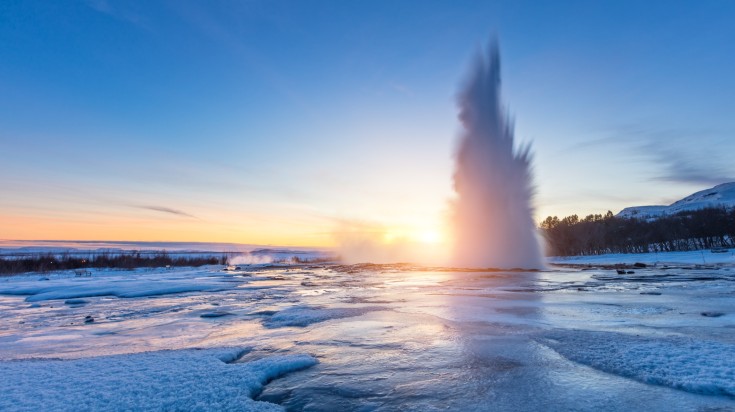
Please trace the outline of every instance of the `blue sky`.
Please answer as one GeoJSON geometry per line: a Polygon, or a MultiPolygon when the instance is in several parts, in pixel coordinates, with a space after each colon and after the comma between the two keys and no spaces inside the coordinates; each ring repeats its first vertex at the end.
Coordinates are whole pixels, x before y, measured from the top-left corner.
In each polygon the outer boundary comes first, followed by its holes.
{"type": "Polygon", "coordinates": [[[356,2],[324,1],[95,1],[7,1],[0,3],[0,157],[0,238],[235,241],[248,243],[327,244],[336,228],[355,224],[394,228],[398,232],[432,231],[444,217],[451,195],[452,155],[458,130],[455,95],[473,53],[493,35],[499,36],[503,63],[504,98],[516,122],[516,139],[534,143],[538,220],[546,216],[614,212],[631,205],[671,202],[692,192],[735,179],[735,115],[735,3],[728,1],[569,1],[553,2],[385,1],[356,2]]]}

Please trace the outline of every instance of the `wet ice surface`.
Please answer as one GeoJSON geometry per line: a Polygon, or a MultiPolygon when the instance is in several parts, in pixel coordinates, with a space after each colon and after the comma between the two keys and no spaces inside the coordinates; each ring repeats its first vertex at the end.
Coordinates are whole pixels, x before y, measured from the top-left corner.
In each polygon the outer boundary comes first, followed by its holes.
{"type": "Polygon", "coordinates": [[[729,266],[636,269],[634,274],[618,276],[614,270],[559,269],[538,273],[436,270],[394,265],[252,268],[230,273],[211,268],[166,271],[100,272],[82,280],[68,273],[0,279],[0,357],[5,360],[36,358],[74,359],[171,349],[245,347],[250,350],[236,362],[248,364],[282,356],[313,356],[320,363],[276,379],[252,396],[294,410],[390,411],[395,410],[735,410],[735,269],[729,266]],[[65,303],[70,295],[87,303],[65,303]]]}

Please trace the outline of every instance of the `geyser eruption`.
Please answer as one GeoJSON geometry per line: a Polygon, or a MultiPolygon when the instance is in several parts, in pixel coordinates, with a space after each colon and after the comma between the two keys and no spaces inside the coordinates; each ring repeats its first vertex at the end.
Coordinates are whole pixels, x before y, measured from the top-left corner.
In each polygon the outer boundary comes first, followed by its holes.
{"type": "Polygon", "coordinates": [[[543,267],[541,250],[532,216],[532,179],[530,167],[531,155],[529,146],[514,147],[513,123],[500,102],[500,60],[497,42],[493,41],[485,54],[480,52],[475,60],[466,83],[458,98],[460,120],[464,129],[460,137],[454,177],[454,186],[458,196],[454,206],[455,241],[454,264],[465,267],[485,267],[538,269],[543,267]]]}

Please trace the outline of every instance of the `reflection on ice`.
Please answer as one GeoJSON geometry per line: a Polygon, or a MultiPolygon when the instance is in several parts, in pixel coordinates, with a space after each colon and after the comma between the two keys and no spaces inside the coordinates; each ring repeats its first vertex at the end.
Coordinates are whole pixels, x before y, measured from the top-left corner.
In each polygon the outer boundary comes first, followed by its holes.
{"type": "Polygon", "coordinates": [[[279,356],[313,356],[320,362],[307,369],[290,373],[266,385],[256,399],[278,403],[289,410],[641,410],[689,410],[735,407],[735,333],[735,284],[731,267],[700,269],[640,269],[633,275],[618,276],[613,270],[564,270],[537,272],[468,271],[420,268],[403,265],[319,266],[297,269],[256,267],[235,275],[213,269],[95,273],[91,279],[52,277],[53,284],[27,276],[4,279],[1,285],[0,352],[4,360],[31,358],[82,358],[168,349],[248,347],[253,349],[237,361],[245,365],[279,356]],[[132,278],[138,290],[154,289],[165,283],[217,285],[217,288],[139,297],[119,294],[79,296],[88,302],[84,305],[65,305],[63,299],[42,300],[32,305],[25,301],[41,282],[63,290],[76,290],[78,285],[128,286],[132,278]],[[92,315],[96,322],[85,325],[84,317],[92,315]],[[227,313],[219,317],[202,317],[212,313],[227,313]],[[6,294],[25,290],[29,295],[6,294]]]}

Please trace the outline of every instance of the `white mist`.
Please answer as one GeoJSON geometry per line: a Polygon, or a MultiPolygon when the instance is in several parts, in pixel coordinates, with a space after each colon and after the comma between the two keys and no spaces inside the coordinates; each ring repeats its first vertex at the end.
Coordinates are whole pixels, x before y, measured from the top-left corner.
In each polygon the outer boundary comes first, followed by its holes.
{"type": "Polygon", "coordinates": [[[454,205],[455,246],[453,253],[455,265],[465,267],[482,267],[539,269],[544,266],[535,224],[533,220],[533,193],[531,169],[531,155],[529,146],[515,147],[514,140],[513,123],[500,102],[500,61],[497,43],[492,42],[486,53],[479,53],[472,66],[466,82],[458,97],[459,117],[463,127],[456,156],[456,167],[454,175],[454,187],[458,197],[454,205]]]}

